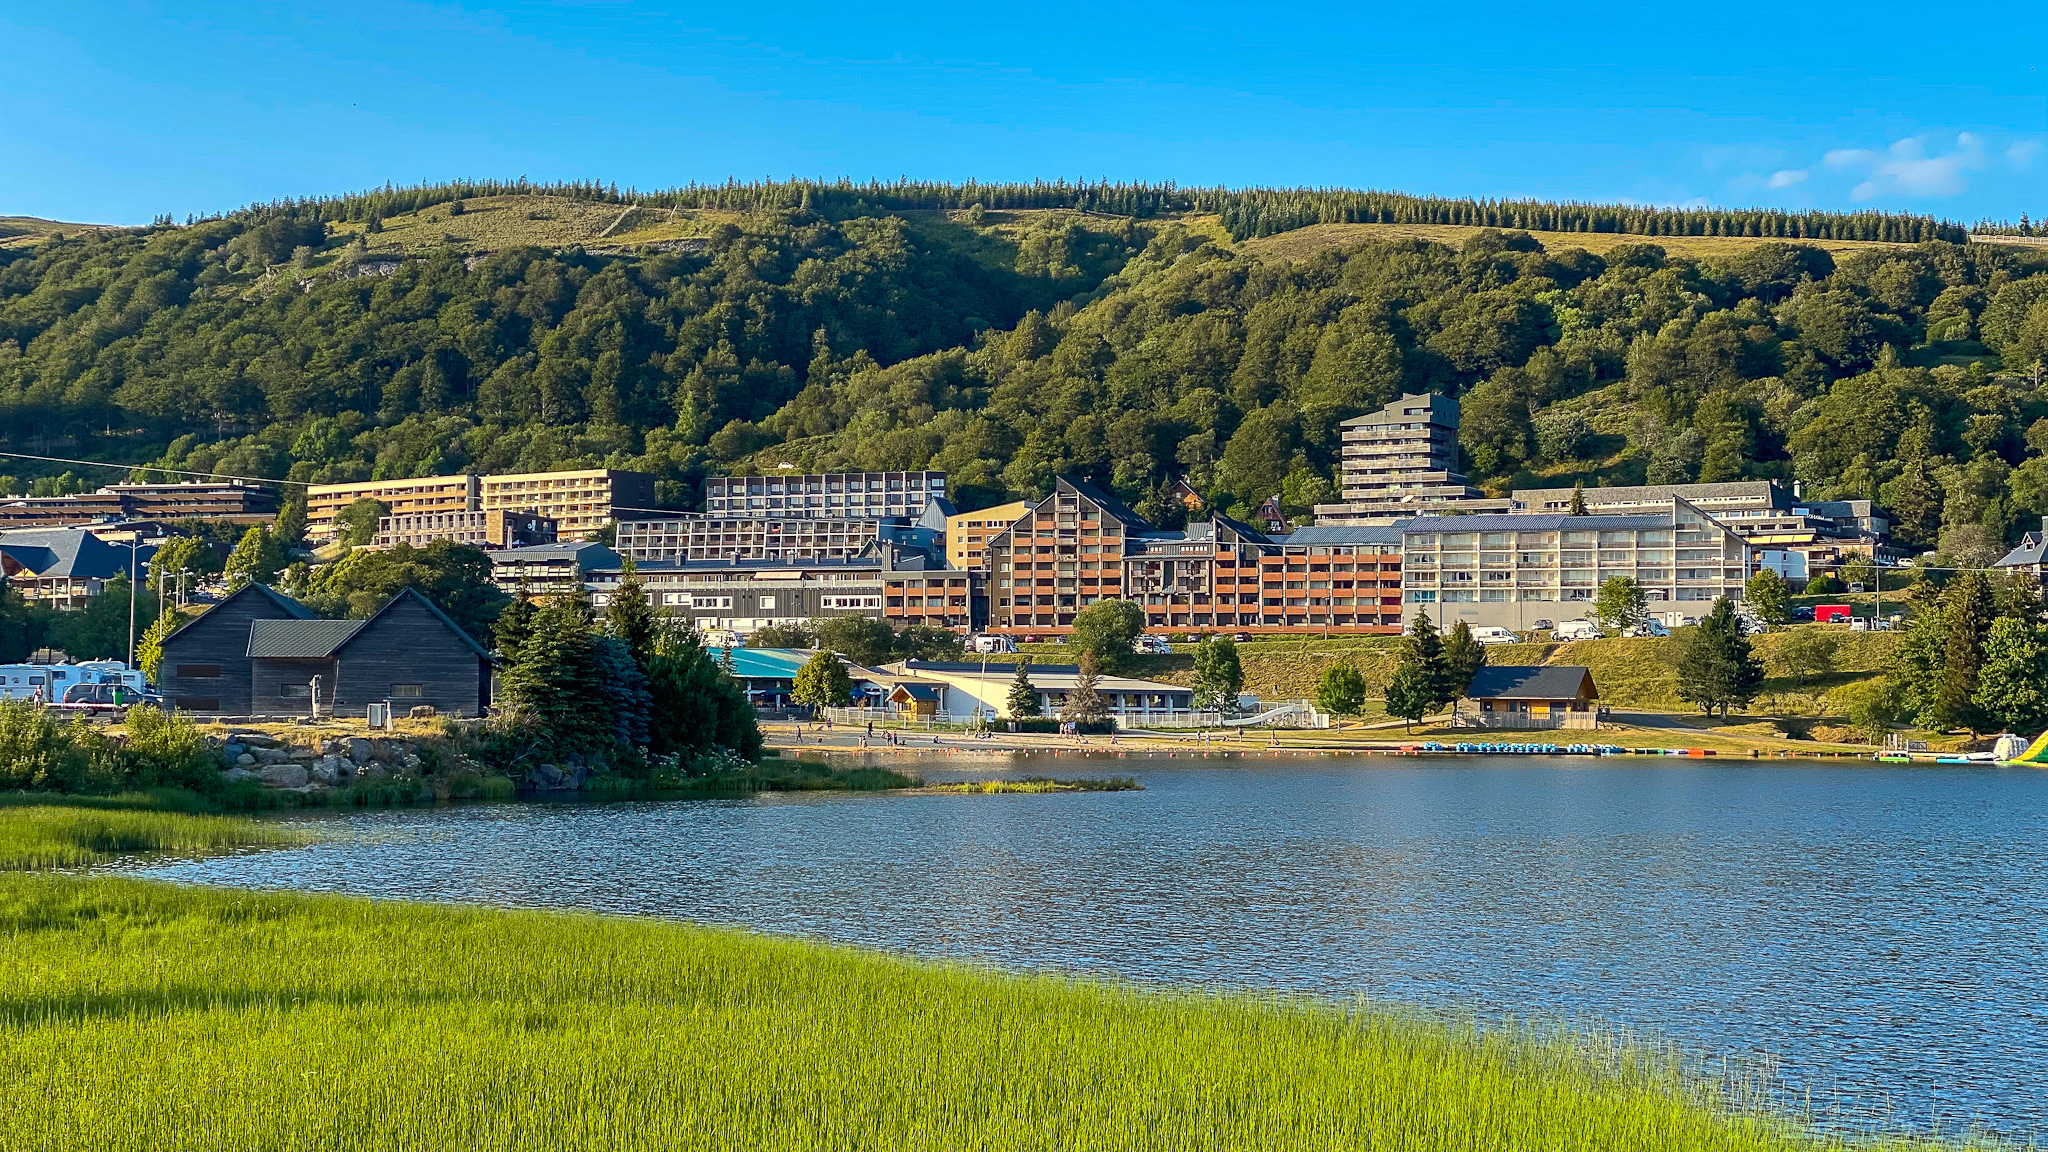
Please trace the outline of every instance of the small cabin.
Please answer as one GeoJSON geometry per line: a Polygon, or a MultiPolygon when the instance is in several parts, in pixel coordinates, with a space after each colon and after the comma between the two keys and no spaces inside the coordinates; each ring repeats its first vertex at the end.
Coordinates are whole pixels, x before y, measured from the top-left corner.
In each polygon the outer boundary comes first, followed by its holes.
{"type": "Polygon", "coordinates": [[[908,718],[929,720],[940,714],[945,688],[941,684],[899,681],[892,688],[888,697],[890,703],[898,713],[908,718]]]}
{"type": "Polygon", "coordinates": [[[1458,725],[1507,728],[1574,728],[1591,729],[1597,727],[1597,687],[1587,666],[1483,666],[1475,675],[1455,713],[1458,725]]]}

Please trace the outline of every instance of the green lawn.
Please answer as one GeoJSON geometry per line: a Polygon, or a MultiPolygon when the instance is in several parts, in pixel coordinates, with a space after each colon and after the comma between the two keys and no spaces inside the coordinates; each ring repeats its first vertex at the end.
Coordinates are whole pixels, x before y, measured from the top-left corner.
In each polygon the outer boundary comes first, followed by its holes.
{"type": "Polygon", "coordinates": [[[667,923],[177,887],[123,879],[0,875],[0,1057],[11,1070],[0,1147],[23,1152],[286,1148],[307,1150],[800,1149],[1349,1149],[1572,1150],[1800,1149],[1826,1146],[1682,1081],[1664,1058],[1597,1039],[1487,1033],[1371,1008],[1138,989],[915,962],[840,948],[667,923]]]}

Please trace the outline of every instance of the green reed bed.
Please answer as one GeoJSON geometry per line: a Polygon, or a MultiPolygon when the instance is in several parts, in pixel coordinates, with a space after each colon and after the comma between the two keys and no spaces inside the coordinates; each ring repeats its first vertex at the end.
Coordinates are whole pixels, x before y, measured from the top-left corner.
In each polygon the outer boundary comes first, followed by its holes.
{"type": "Polygon", "coordinates": [[[145,794],[92,798],[43,798],[15,796],[0,802],[0,871],[73,867],[103,863],[120,855],[139,853],[215,854],[250,847],[297,843],[303,838],[293,831],[247,819],[151,809],[161,799],[145,794]]]}
{"type": "Polygon", "coordinates": [[[1098,792],[1143,790],[1134,777],[1121,777],[1063,779],[1044,777],[1034,777],[927,784],[921,790],[930,792],[966,794],[1002,794],[1011,793],[1034,794],[1061,792],[1098,792]]]}
{"type": "Polygon", "coordinates": [[[1247,997],[1176,994],[915,962],[882,955],[670,923],[181,888],[113,877],[0,875],[0,1058],[10,1070],[0,1149],[304,1150],[1089,1149],[1793,1150],[1825,1146],[1780,1121],[1731,1110],[1655,1056],[1597,1041],[1487,1032],[1389,1013],[1247,997]]]}

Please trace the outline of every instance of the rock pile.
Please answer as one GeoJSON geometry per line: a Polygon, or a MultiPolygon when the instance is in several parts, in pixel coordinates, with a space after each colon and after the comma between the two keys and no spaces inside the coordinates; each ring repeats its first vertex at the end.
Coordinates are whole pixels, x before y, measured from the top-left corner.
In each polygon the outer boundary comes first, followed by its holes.
{"type": "Polygon", "coordinates": [[[212,738],[227,762],[226,778],[232,782],[253,780],[268,788],[298,791],[347,786],[357,780],[419,770],[421,761],[417,744],[394,738],[316,737],[314,744],[298,745],[263,732],[235,731],[222,738],[212,738]]]}

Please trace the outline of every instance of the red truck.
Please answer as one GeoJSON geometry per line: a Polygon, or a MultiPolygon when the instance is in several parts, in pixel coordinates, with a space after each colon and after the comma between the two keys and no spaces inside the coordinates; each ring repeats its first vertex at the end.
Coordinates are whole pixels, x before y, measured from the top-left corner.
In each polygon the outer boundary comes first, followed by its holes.
{"type": "Polygon", "coordinates": [[[1846,622],[1853,616],[1852,606],[1845,604],[1824,604],[1815,606],[1814,613],[1814,618],[1817,623],[1846,622]]]}

